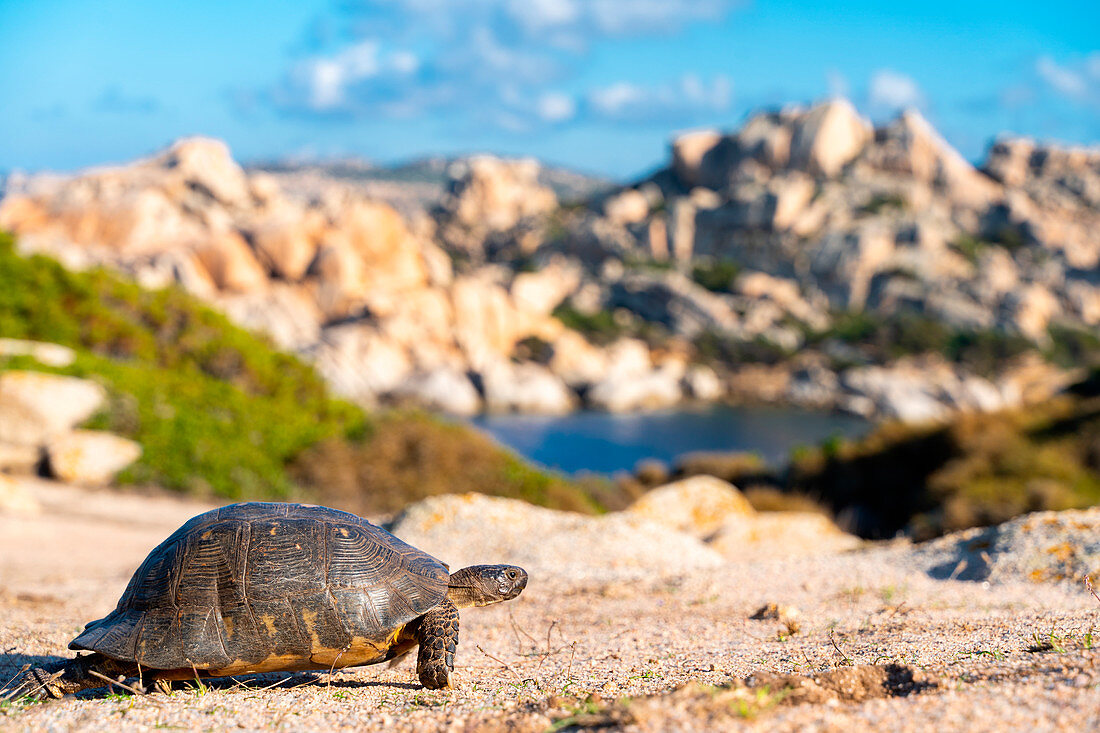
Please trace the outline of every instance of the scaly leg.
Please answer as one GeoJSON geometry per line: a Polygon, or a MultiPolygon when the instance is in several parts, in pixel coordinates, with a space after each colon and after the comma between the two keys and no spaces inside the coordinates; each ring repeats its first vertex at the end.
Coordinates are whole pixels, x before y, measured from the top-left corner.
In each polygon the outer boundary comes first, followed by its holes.
{"type": "Polygon", "coordinates": [[[23,675],[19,689],[24,694],[39,698],[50,697],[55,699],[87,689],[102,687],[109,683],[93,674],[93,671],[112,679],[116,679],[119,675],[132,676],[138,673],[136,665],[115,660],[98,653],[92,653],[67,660],[49,663],[29,670],[23,675]]]}
{"type": "Polygon", "coordinates": [[[423,616],[420,620],[416,635],[419,643],[417,666],[418,676],[422,684],[429,689],[451,688],[450,674],[453,670],[454,656],[457,648],[459,632],[459,615],[457,607],[449,599],[445,600],[423,616]]]}

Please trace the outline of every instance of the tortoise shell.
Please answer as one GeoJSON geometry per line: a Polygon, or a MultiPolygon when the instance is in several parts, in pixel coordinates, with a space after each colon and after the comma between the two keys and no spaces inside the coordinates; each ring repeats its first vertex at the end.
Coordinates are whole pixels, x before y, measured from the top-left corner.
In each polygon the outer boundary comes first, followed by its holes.
{"type": "Polygon", "coordinates": [[[198,671],[215,676],[280,670],[289,671],[361,665],[388,659],[404,626],[440,603],[446,596],[449,578],[447,565],[355,515],[318,506],[257,502],[226,506],[192,518],[150,553],[131,579],[114,612],[90,625],[68,645],[72,649],[94,651],[150,669],[198,671]]]}

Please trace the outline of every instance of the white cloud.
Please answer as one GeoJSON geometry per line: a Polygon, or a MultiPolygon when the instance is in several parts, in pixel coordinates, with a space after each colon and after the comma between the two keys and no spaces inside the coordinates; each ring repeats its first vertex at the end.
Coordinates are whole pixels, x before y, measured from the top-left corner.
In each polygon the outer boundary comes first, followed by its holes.
{"type": "Polygon", "coordinates": [[[1048,56],[1038,58],[1035,66],[1036,72],[1043,81],[1056,91],[1066,96],[1075,97],[1083,97],[1086,93],[1088,88],[1083,71],[1074,70],[1060,65],[1048,56]]]}
{"type": "Polygon", "coordinates": [[[705,85],[693,76],[658,87],[638,88],[635,102],[600,103],[609,90],[594,90],[591,94],[573,98],[558,92],[563,82],[576,78],[587,53],[595,45],[612,38],[668,35],[692,23],[722,18],[745,0],[342,0],[332,32],[310,35],[314,53],[292,64],[281,83],[266,95],[280,109],[297,114],[414,117],[442,112],[515,130],[574,119],[587,109],[604,118],[681,115],[728,107],[729,83],[723,76],[705,85]],[[331,45],[349,37],[358,39],[349,45],[331,45]]]}
{"type": "Polygon", "coordinates": [[[914,107],[920,107],[924,105],[925,99],[924,95],[917,83],[909,76],[887,69],[881,69],[873,73],[869,84],[868,95],[868,104],[873,110],[891,112],[914,107]]]}
{"type": "Polygon", "coordinates": [[[732,104],[732,82],[724,75],[716,75],[709,84],[693,75],[686,75],[675,81],[653,86],[643,86],[628,82],[619,82],[605,87],[592,90],[587,96],[588,106],[594,116],[608,120],[640,122],[659,121],[680,121],[700,113],[726,112],[732,104]]]}
{"type": "Polygon", "coordinates": [[[414,74],[419,65],[416,55],[400,50],[383,55],[380,42],[374,39],[366,39],[329,56],[318,55],[306,58],[293,67],[281,86],[275,92],[276,101],[284,107],[302,107],[316,113],[347,112],[355,105],[354,92],[359,85],[381,77],[400,78],[414,74]]]}
{"type": "Polygon", "coordinates": [[[1100,108],[1100,51],[1095,51],[1083,57],[1060,63],[1049,56],[1042,56],[1036,59],[1033,70],[1038,78],[1040,88],[1045,88],[1056,96],[1075,104],[1083,104],[1100,108]]]}
{"type": "Polygon", "coordinates": [[[574,117],[576,110],[576,105],[573,99],[564,94],[556,92],[548,92],[539,97],[536,107],[537,114],[543,121],[554,123],[566,121],[574,117]]]}
{"type": "Polygon", "coordinates": [[[1084,66],[1088,75],[1093,79],[1100,82],[1100,51],[1094,51],[1087,57],[1084,63],[1084,66]]]}

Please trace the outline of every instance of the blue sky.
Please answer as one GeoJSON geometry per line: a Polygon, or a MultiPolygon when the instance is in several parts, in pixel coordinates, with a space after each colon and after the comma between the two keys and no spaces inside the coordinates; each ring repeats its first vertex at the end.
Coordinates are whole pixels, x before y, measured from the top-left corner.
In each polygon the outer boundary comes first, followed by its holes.
{"type": "Polygon", "coordinates": [[[703,126],[736,127],[751,110],[843,94],[874,119],[885,119],[904,106],[917,106],[967,157],[978,159],[991,138],[1003,131],[1074,142],[1100,143],[1100,1],[912,2],[908,3],[715,0],[322,0],[159,3],[146,0],[0,0],[0,86],[5,104],[0,119],[0,169],[66,169],[130,159],[154,151],[180,135],[203,134],[225,138],[240,160],[350,155],[386,162],[427,155],[481,151],[529,155],[588,171],[626,178],[659,164],[674,131],[703,126]]]}

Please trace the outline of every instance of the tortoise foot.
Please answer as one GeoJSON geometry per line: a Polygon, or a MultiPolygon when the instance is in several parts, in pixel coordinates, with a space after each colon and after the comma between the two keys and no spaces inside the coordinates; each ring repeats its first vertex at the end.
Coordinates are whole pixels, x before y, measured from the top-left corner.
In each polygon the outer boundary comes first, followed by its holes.
{"type": "Polygon", "coordinates": [[[421,682],[426,689],[452,689],[453,687],[450,677],[450,672],[445,665],[429,665],[421,668],[418,675],[421,682]]]}
{"type": "Polygon", "coordinates": [[[79,690],[79,687],[75,687],[63,679],[64,669],[54,670],[39,668],[32,668],[24,673],[12,696],[19,697],[26,697],[34,700],[55,699],[60,699],[66,694],[70,694],[79,690]]]}

